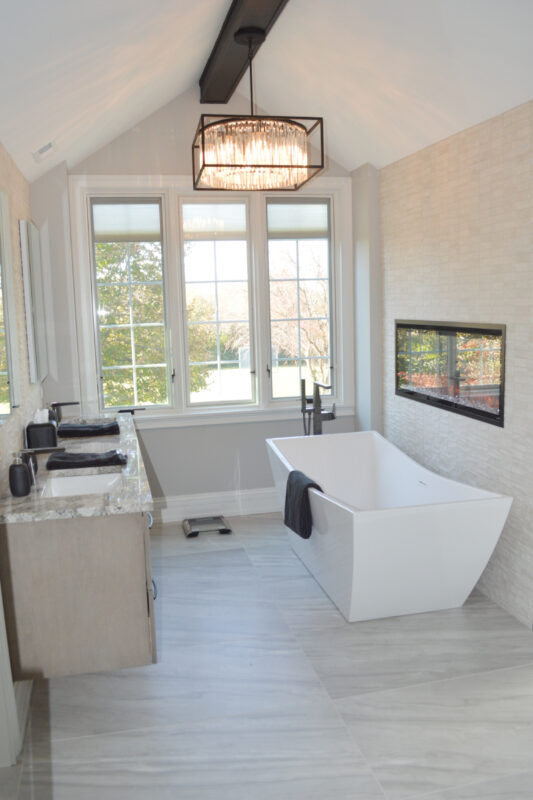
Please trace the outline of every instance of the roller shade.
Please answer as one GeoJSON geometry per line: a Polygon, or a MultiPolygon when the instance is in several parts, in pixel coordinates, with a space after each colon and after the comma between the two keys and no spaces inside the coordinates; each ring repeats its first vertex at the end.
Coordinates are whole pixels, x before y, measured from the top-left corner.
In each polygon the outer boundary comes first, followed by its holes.
{"type": "Polygon", "coordinates": [[[246,239],[246,205],[242,203],[183,203],[182,208],[183,232],[185,240],[212,239],[246,239]]]}
{"type": "Polygon", "coordinates": [[[329,234],[329,201],[313,201],[301,203],[268,202],[267,211],[268,234],[269,238],[326,238],[329,234]]]}
{"type": "Polygon", "coordinates": [[[95,242],[153,242],[161,240],[160,202],[147,203],[143,202],[124,202],[116,203],[93,201],[92,206],[94,238],[95,242]]]}

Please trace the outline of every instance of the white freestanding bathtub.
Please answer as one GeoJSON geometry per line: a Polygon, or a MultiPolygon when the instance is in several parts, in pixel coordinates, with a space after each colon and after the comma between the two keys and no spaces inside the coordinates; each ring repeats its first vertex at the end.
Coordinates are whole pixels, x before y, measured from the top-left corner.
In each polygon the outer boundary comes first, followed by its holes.
{"type": "Polygon", "coordinates": [[[292,469],[301,470],[321,486],[324,493],[311,489],[309,493],[313,522],[311,538],[303,539],[287,528],[293,549],[349,622],[456,607],[462,605],[474,587],[494,550],[511,506],[512,498],[476,488],[441,477],[421,466],[377,433],[365,432],[269,439],[266,446],[283,511],[287,476],[292,469]]]}

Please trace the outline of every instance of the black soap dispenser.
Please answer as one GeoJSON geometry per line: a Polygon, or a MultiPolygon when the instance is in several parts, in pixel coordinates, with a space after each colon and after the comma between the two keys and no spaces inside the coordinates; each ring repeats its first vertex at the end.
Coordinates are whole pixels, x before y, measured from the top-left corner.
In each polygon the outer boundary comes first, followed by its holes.
{"type": "Polygon", "coordinates": [[[13,496],[18,497],[24,496],[29,494],[31,489],[31,478],[29,469],[27,464],[23,462],[22,458],[18,454],[14,454],[15,458],[9,469],[9,480],[10,490],[13,496]]]}

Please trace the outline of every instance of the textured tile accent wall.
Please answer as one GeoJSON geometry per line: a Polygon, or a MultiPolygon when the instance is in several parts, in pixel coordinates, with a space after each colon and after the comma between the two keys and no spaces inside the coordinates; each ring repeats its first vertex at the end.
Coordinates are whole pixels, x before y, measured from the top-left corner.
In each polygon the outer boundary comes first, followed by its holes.
{"type": "Polygon", "coordinates": [[[533,101],[430,147],[381,170],[380,188],[384,285],[384,355],[385,429],[387,437],[419,462],[443,475],[515,497],[511,513],[497,548],[480,581],[480,589],[531,628],[533,618],[533,101]],[[394,322],[395,318],[507,324],[505,423],[504,429],[394,396],[394,322]]]}
{"type": "Polygon", "coordinates": [[[22,404],[0,427],[0,497],[9,492],[8,483],[8,469],[12,459],[12,452],[19,449],[22,444],[22,427],[32,417],[34,409],[40,405],[40,386],[29,384],[29,376],[21,261],[18,220],[30,217],[29,185],[1,144],[0,145],[0,187],[6,191],[9,199],[11,248],[18,342],[22,404]]]}

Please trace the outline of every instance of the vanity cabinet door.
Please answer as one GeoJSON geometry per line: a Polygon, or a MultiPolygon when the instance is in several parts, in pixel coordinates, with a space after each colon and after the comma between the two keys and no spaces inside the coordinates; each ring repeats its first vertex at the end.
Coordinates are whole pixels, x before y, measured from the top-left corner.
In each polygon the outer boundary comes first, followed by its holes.
{"type": "Polygon", "coordinates": [[[143,514],[144,522],[144,542],[147,594],[148,612],[150,633],[152,657],[153,664],[157,661],[156,636],[154,606],[154,585],[152,579],[151,560],[150,537],[150,530],[152,526],[153,518],[151,514],[143,514]]]}
{"type": "Polygon", "coordinates": [[[5,525],[0,527],[0,575],[13,677],[18,680],[104,671],[152,663],[155,646],[150,564],[147,554],[147,535],[145,514],[136,513],[5,525]]]}

